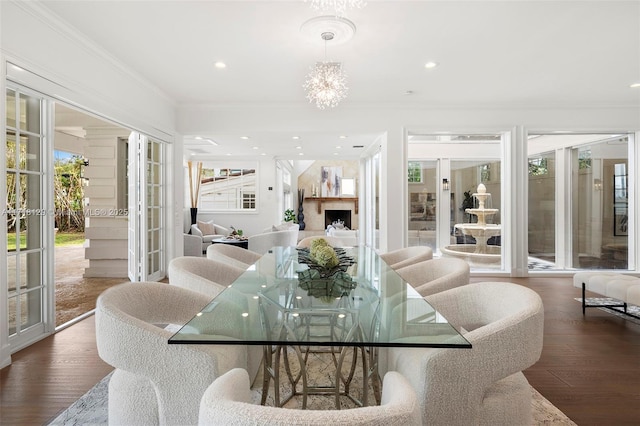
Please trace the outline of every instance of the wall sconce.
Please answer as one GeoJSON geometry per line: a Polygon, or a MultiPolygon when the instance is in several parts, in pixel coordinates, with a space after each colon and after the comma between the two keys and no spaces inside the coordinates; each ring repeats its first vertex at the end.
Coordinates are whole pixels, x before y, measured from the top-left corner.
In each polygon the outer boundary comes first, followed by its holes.
{"type": "Polygon", "coordinates": [[[448,191],[449,189],[449,182],[447,178],[443,178],[442,181],[442,188],[444,191],[448,191]]]}
{"type": "Polygon", "coordinates": [[[594,179],[594,190],[597,191],[601,191],[602,189],[602,183],[601,179],[594,179]]]}

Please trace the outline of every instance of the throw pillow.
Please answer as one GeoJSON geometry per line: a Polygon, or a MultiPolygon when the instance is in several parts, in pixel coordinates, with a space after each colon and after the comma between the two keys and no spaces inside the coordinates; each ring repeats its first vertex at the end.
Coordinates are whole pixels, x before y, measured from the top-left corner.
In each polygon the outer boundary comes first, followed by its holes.
{"type": "Polygon", "coordinates": [[[214,224],[210,222],[205,222],[197,221],[197,225],[198,227],[205,236],[208,235],[215,235],[216,233],[214,224]]]}

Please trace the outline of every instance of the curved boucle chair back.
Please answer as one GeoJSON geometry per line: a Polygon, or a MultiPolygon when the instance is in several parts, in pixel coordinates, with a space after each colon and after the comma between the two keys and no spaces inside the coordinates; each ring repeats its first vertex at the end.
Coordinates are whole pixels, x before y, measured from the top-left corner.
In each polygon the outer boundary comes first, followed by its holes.
{"type": "Polygon", "coordinates": [[[327,241],[328,244],[332,247],[345,247],[345,243],[342,239],[338,237],[324,236],[309,236],[311,237],[306,237],[299,241],[297,245],[298,248],[310,248],[313,241],[321,238],[327,241]]]}
{"type": "Polygon", "coordinates": [[[468,263],[462,259],[452,258],[438,258],[424,261],[395,270],[401,277],[415,288],[423,297],[449,289],[469,284],[470,280],[470,267],[468,263]]]}
{"type": "Polygon", "coordinates": [[[210,299],[216,296],[225,288],[239,277],[245,270],[231,264],[206,258],[185,256],[172,259],[169,264],[168,269],[169,284],[208,295],[210,299]]]}
{"type": "Polygon", "coordinates": [[[261,257],[261,255],[252,251],[232,245],[226,244],[212,244],[207,249],[206,258],[227,263],[240,268],[244,269],[258,261],[261,257]]]}
{"type": "Polygon", "coordinates": [[[391,251],[380,255],[383,261],[393,269],[396,270],[423,261],[428,260],[433,258],[433,252],[431,248],[427,246],[412,246],[391,251]]]}
{"type": "Polygon", "coordinates": [[[232,368],[246,366],[246,351],[240,346],[190,345],[169,345],[168,340],[173,333],[162,326],[169,324],[181,325],[186,323],[211,299],[207,296],[181,288],[161,283],[145,282],[123,283],[105,290],[98,298],[96,304],[96,339],[99,357],[117,369],[109,383],[110,393],[120,391],[118,395],[109,398],[109,423],[114,424],[130,424],[142,421],[166,425],[193,424],[197,423],[199,401],[208,385],[218,376],[232,368]],[[123,391],[131,392],[127,395],[122,395],[123,391]]]}
{"type": "Polygon", "coordinates": [[[270,249],[275,246],[290,247],[295,247],[297,243],[298,233],[298,229],[287,230],[270,232],[261,234],[257,234],[249,237],[248,242],[248,249],[253,252],[260,254],[264,254],[270,249]]]}
{"type": "Polygon", "coordinates": [[[437,293],[424,298],[452,324],[463,329],[463,335],[473,345],[472,349],[423,349],[389,348],[389,368],[400,372],[411,381],[422,405],[423,424],[474,425],[492,424],[499,425],[531,424],[531,391],[522,371],[538,361],[542,349],[544,312],[542,302],[538,294],[532,290],[516,284],[503,282],[474,283],[437,293]]]}
{"type": "MultiPolygon", "coordinates": [[[[168,269],[169,284],[207,295],[209,301],[224,290],[246,271],[246,267],[241,268],[223,260],[215,260],[207,258],[185,257],[171,259],[168,269]]],[[[217,307],[218,311],[229,308],[229,314],[224,316],[225,321],[217,323],[217,334],[221,333],[233,337],[237,337],[237,321],[242,321],[241,313],[248,310],[248,302],[246,297],[239,293],[232,292],[227,295],[227,299],[234,298],[235,306],[227,305],[217,307]]],[[[246,349],[248,358],[247,367],[253,380],[257,374],[262,355],[262,347],[257,345],[251,345],[246,349]]],[[[229,246],[246,252],[247,250],[241,248],[229,246]]],[[[258,315],[252,315],[252,318],[258,318],[258,315]]],[[[260,327],[259,323],[253,325],[260,327]]]]}
{"type": "Polygon", "coordinates": [[[420,409],[415,393],[406,379],[396,372],[390,372],[385,375],[383,384],[381,405],[342,410],[309,410],[289,409],[251,404],[250,399],[249,378],[247,372],[241,369],[234,369],[220,377],[207,389],[201,401],[199,420],[199,425],[217,425],[221,426],[267,424],[271,426],[290,426],[303,425],[307,426],[352,425],[383,426],[420,426],[420,409]]]}

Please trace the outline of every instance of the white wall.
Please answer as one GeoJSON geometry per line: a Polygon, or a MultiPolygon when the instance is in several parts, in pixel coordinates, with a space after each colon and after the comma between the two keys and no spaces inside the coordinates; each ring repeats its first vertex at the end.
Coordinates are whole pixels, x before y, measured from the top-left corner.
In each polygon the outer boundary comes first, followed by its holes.
{"type": "MultiPolygon", "coordinates": [[[[1,21],[0,32],[1,50],[6,60],[32,73],[8,67],[7,72],[10,78],[28,85],[34,83],[33,74],[44,77],[49,83],[45,93],[98,113],[128,127],[165,139],[174,133],[174,104],[156,87],[152,86],[117,62],[110,56],[34,2],[19,2],[1,1],[0,5],[1,21]]],[[[44,86],[45,81],[38,81],[39,86],[44,86]]]]}

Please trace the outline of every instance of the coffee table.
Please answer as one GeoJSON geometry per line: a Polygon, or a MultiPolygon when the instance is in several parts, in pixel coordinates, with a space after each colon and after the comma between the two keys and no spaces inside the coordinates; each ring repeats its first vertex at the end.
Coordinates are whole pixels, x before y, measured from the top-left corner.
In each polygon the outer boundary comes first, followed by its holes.
{"type": "Polygon", "coordinates": [[[226,244],[233,245],[247,249],[248,249],[248,240],[243,240],[224,238],[217,238],[212,240],[212,244],[226,244]]]}
{"type": "Polygon", "coordinates": [[[168,344],[190,344],[263,345],[263,405],[265,401],[270,381],[275,380],[275,405],[282,405],[294,395],[302,394],[304,409],[308,394],[329,394],[335,396],[338,409],[340,395],[348,396],[359,405],[367,405],[368,379],[372,380],[376,403],[380,401],[380,378],[378,372],[378,350],[382,347],[432,347],[469,349],[471,344],[370,248],[363,246],[339,249],[342,257],[353,260],[352,264],[331,279],[309,279],[309,265],[302,262],[308,253],[294,247],[274,247],[200,311],[195,317],[169,339],[168,344]],[[306,365],[309,351],[319,348],[329,349],[337,368],[333,387],[311,387],[307,382],[306,365]],[[363,373],[362,401],[358,401],[349,395],[349,388],[358,354],[361,358],[363,373]],[[293,390],[291,395],[282,402],[279,397],[279,371],[281,358],[284,358],[288,378],[293,390]],[[291,374],[287,364],[287,347],[292,347],[301,367],[299,374],[291,374]],[[350,351],[354,358],[350,370],[345,376],[342,372],[342,364],[350,351]],[[302,382],[302,392],[297,391],[298,382],[302,382]]]}

